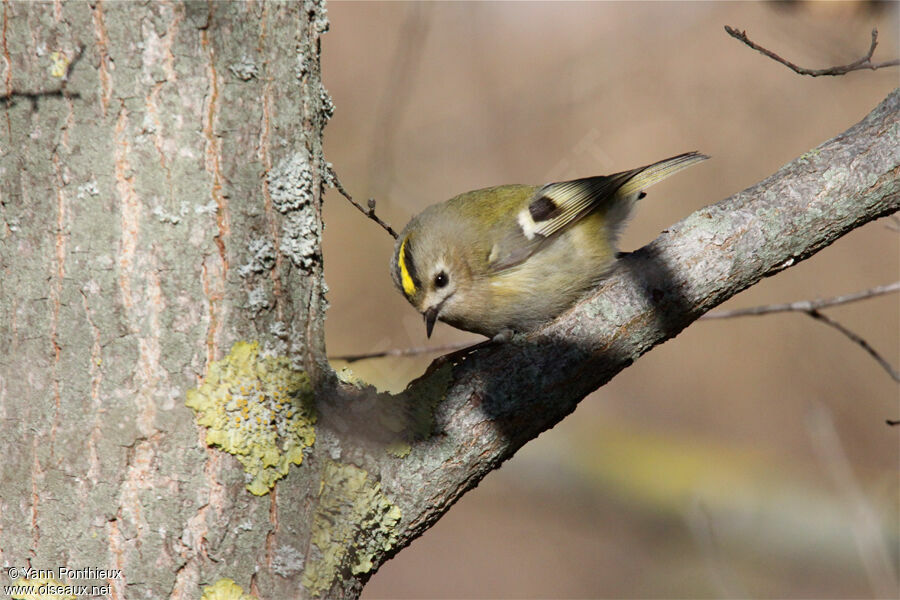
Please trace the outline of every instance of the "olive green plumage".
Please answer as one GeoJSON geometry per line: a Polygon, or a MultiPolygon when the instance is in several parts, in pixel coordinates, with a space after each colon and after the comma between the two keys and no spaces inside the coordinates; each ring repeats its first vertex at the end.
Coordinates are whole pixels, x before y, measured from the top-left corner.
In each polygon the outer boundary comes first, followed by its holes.
{"type": "Polygon", "coordinates": [[[393,256],[391,272],[396,286],[425,318],[429,337],[435,320],[491,337],[510,331],[527,332],[560,315],[607,274],[615,262],[617,237],[636,200],[643,196],[643,189],[681,170],[708,158],[694,151],[622,173],[539,186],[507,185],[468,192],[427,208],[411,220],[398,237],[393,256]]]}

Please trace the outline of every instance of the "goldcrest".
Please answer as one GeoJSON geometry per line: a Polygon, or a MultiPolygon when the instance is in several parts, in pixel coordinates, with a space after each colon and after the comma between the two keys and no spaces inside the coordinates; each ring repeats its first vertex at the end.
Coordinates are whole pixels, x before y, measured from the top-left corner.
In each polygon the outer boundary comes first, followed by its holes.
{"type": "Polygon", "coordinates": [[[610,175],[585,178],[539,186],[507,185],[471,191],[427,208],[411,220],[397,238],[391,268],[394,283],[412,305],[424,316],[428,338],[437,319],[458,328],[492,337],[530,331],[560,315],[608,274],[616,259],[616,240],[636,201],[646,195],[643,189],[709,157],[692,151],[650,165],[610,175]]]}

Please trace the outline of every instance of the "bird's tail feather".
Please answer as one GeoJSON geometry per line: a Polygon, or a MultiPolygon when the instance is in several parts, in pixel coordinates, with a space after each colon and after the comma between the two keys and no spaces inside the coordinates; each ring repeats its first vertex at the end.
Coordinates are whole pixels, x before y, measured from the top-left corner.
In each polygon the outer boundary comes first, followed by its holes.
{"type": "Polygon", "coordinates": [[[675,156],[632,171],[632,175],[619,189],[619,194],[628,195],[638,192],[680,171],[705,160],[710,157],[695,151],[675,156]]]}

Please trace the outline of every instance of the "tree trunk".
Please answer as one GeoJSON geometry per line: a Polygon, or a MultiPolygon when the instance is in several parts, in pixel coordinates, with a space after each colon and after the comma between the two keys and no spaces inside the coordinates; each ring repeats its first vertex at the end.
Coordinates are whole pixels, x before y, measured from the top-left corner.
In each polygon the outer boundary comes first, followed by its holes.
{"type": "Polygon", "coordinates": [[[463,362],[441,361],[400,395],[379,394],[347,374],[335,375],[324,360],[324,301],[320,251],[322,187],[330,179],[321,149],[321,132],[332,110],[319,75],[319,37],[328,27],[321,4],[240,3],[132,4],[3,4],[2,51],[6,101],[0,193],[0,454],[0,555],[9,583],[108,585],[110,597],[197,598],[203,585],[226,594],[232,578],[246,592],[265,598],[356,596],[377,567],[427,529],[463,494],[527,442],[571,412],[581,398],[719,303],[760,280],[810,256],[852,229],[900,207],[900,92],[895,91],[860,124],[803,156],[754,187],[692,215],[625,260],[595,294],[554,323],[520,341],[479,350],[463,362]],[[112,570],[73,574],[59,568],[112,570]]]}
{"type": "MultiPolygon", "coordinates": [[[[317,3],[52,3],[6,2],[2,4],[0,71],[5,104],[0,130],[2,186],[0,190],[0,453],[4,457],[0,493],[0,563],[9,567],[122,569],[121,577],[67,578],[75,584],[109,585],[111,597],[197,598],[200,586],[227,576],[269,598],[297,596],[324,464],[310,465],[266,496],[250,495],[242,464],[205,443],[206,433],[185,405],[185,396],[239,340],[258,341],[260,365],[295,363],[318,380],[324,355],[320,201],[324,168],[320,135],[332,108],[319,75],[319,37],[327,28],[324,7],[317,3]]],[[[299,456],[273,446],[283,456],[275,467],[257,467],[256,483],[268,493],[270,480],[299,456]]]]}

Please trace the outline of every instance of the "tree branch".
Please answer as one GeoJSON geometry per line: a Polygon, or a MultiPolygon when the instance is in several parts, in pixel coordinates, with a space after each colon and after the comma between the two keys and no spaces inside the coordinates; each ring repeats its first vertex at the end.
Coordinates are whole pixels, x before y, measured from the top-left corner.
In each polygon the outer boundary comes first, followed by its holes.
{"type": "Polygon", "coordinates": [[[352,197],[341,184],[336,174],[333,169],[329,169],[329,173],[331,182],[338,191],[354,206],[370,219],[374,221],[389,233],[396,240],[399,234],[388,224],[375,214],[376,201],[371,197],[368,201],[368,210],[358,203],[352,197]]]}
{"type": "Polygon", "coordinates": [[[405,357],[416,356],[424,354],[435,354],[454,351],[470,346],[471,342],[461,344],[451,344],[436,346],[430,346],[403,348],[398,348],[372,352],[332,356],[328,358],[332,360],[344,361],[350,363],[374,358],[397,357],[405,357]]]}
{"type": "Polygon", "coordinates": [[[745,31],[740,31],[726,25],[725,29],[728,34],[751,48],[784,65],[801,75],[807,75],[812,77],[827,76],[840,76],[852,71],[865,69],[876,70],[882,68],[900,65],[900,59],[895,59],[878,63],[872,63],[871,59],[877,46],[877,29],[873,28],[871,35],[871,43],[867,54],[855,61],[846,65],[829,67],[822,69],[810,69],[798,66],[775,53],[749,39],[745,31]]]}
{"type": "Polygon", "coordinates": [[[820,309],[863,300],[894,292],[900,291],[900,281],[854,293],[822,300],[807,300],[784,304],[767,305],[749,308],[724,311],[717,311],[701,316],[702,320],[732,318],[746,316],[755,316],[783,312],[801,312],[836,329],[871,355],[888,374],[896,381],[900,382],[900,373],[863,338],[847,328],[837,321],[821,313],[820,309]]]}
{"type": "Polygon", "coordinates": [[[847,328],[837,321],[814,309],[807,311],[803,311],[811,317],[834,328],[858,345],[875,359],[879,364],[892,378],[895,382],[900,382],[900,373],[895,369],[862,337],[847,328]]]}
{"type": "MultiPolygon", "coordinates": [[[[434,411],[433,436],[412,444],[410,454],[403,459],[373,457],[383,485],[403,513],[396,544],[374,559],[376,566],[420,535],[468,490],[525,444],[572,412],[582,398],[604,384],[646,352],[674,336],[706,312],[755,283],[809,257],[853,229],[900,209],[900,157],[894,133],[900,125],[900,91],[895,90],[859,124],[797,159],[757,185],[700,210],[668,229],[651,244],[626,256],[593,295],[549,325],[519,341],[477,349],[462,362],[442,365],[410,384],[404,395],[414,407],[441,398],[434,411]]],[[[322,425],[347,428],[348,407],[363,415],[359,388],[346,386],[344,396],[323,409],[322,425]]]]}
{"type": "MultiPolygon", "coordinates": [[[[703,315],[700,320],[726,319],[739,317],[764,315],[781,312],[798,312],[809,313],[825,308],[872,298],[891,293],[900,291],[900,281],[893,283],[827,299],[798,301],[790,303],[765,305],[741,309],[714,311],[703,315]]],[[[468,347],[469,343],[430,346],[403,348],[355,354],[331,356],[330,360],[339,360],[352,363],[362,360],[391,357],[407,357],[453,351],[468,347]]],[[[895,372],[892,368],[887,371],[893,376],[895,372]]]]}
{"type": "Polygon", "coordinates": [[[826,299],[797,301],[791,303],[766,305],[742,309],[716,311],[705,314],[700,318],[705,320],[712,319],[718,319],[769,314],[779,312],[808,312],[858,301],[900,291],[900,281],[884,285],[853,293],[826,299]]]}

